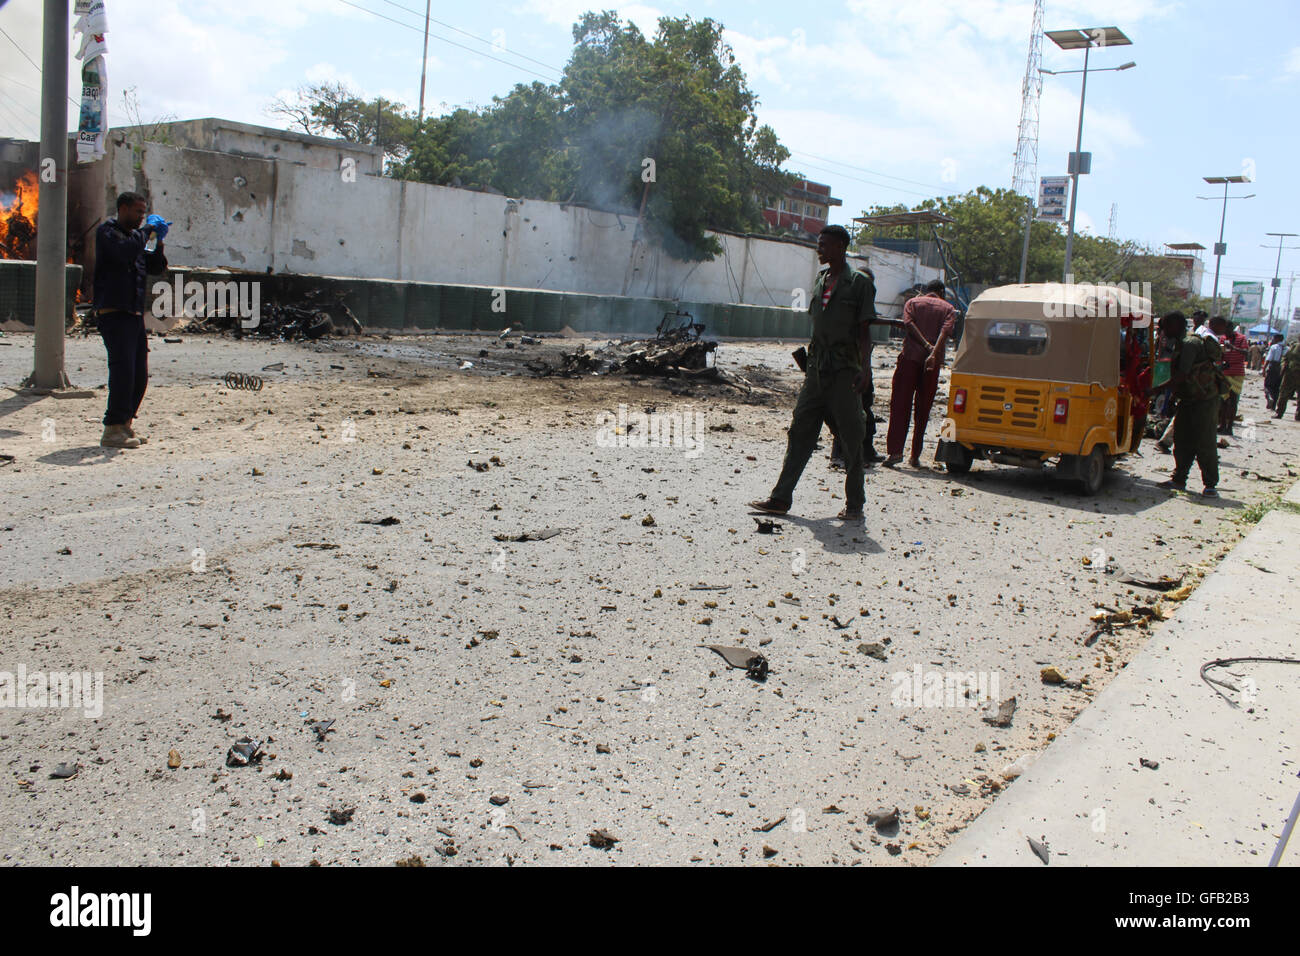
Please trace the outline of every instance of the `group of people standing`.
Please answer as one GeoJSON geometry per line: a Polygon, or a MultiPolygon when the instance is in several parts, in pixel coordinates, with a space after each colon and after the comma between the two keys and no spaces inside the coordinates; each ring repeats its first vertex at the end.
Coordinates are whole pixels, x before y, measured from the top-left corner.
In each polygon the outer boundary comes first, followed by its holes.
{"type": "MultiPolygon", "coordinates": [[[[1300,338],[1292,341],[1289,346],[1285,346],[1283,334],[1275,333],[1264,360],[1264,388],[1267,408],[1274,412],[1274,419],[1282,419],[1289,401],[1300,393],[1300,338]]],[[[1300,421],[1300,399],[1298,397],[1295,420],[1300,421]]]]}
{"type": "MultiPolygon", "coordinates": [[[[1165,452],[1172,451],[1175,461],[1174,473],[1162,486],[1183,491],[1193,462],[1199,466],[1206,497],[1217,497],[1219,436],[1232,436],[1252,345],[1232,320],[1198,311],[1193,314],[1195,329],[1189,336],[1187,318],[1180,312],[1172,312],[1161,318],[1162,352],[1170,357],[1171,379],[1152,392],[1170,390],[1174,407],[1169,426],[1156,444],[1165,452]]],[[[1266,403],[1276,419],[1282,417],[1289,399],[1300,391],[1300,339],[1284,350],[1282,334],[1276,334],[1263,360],[1266,403]]],[[[1300,405],[1295,417],[1300,422],[1300,405]]]]}

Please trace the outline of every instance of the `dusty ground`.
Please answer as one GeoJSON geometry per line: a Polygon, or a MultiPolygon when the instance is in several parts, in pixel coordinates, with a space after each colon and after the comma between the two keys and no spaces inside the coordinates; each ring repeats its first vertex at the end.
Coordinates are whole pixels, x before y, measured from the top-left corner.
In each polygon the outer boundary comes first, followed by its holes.
{"type": "MultiPolygon", "coordinates": [[[[779,468],[795,377],[789,344],[724,343],[718,363],[764,386],[752,394],[721,386],[681,396],[654,382],[514,376],[521,353],[478,338],[365,340],[297,346],[186,337],[180,345],[153,341],[154,380],[139,423],[153,440],[140,450],[108,453],[97,446],[103,400],[0,399],[0,484],[6,505],[0,535],[4,619],[0,671],[102,671],[104,713],[0,707],[0,859],[10,863],[391,863],[417,854],[426,862],[624,863],[749,862],[808,863],[924,863],[991,800],[1003,767],[1047,745],[1150,634],[1134,627],[1084,647],[1096,603],[1123,609],[1155,596],[1103,579],[1082,561],[1101,548],[1139,576],[1180,575],[1211,564],[1240,536],[1242,512],[1286,488],[1300,465],[1300,425],[1266,419],[1256,376],[1243,409],[1255,432],[1223,452],[1223,500],[1212,504],[1155,489],[1171,462],[1151,450],[1118,466],[1102,496],[1086,499],[1048,476],[982,464],[961,481],[929,468],[869,471],[866,528],[837,523],[843,477],[815,455],[780,535],[759,535],[744,503],[767,492],[779,468]],[[1020,705],[1009,729],[992,728],[972,706],[894,707],[895,679],[919,666],[925,673],[983,672],[1020,705]],[[700,412],[708,430],[702,449],[600,447],[596,416],[619,407],[700,412]],[[772,668],[765,684],[730,669],[701,643],[760,646],[772,668]],[[242,734],[268,741],[261,766],[226,768],[226,750],[242,734]],[[253,372],[278,361],[262,392],[229,392],[217,379],[228,370],[253,372]],[[879,806],[902,808],[901,831],[878,835],[865,816],[879,806]],[[1040,682],[1047,664],[1086,682],[1079,691],[1040,682]],[[545,541],[497,542],[493,536],[565,528],[545,541]],[[611,851],[587,845],[597,827],[619,838],[611,851]],[[884,662],[857,651],[869,642],[887,643],[884,662]],[[58,763],[81,765],[72,779],[50,779],[58,763]],[[306,723],[336,721],[321,743],[306,723]]],[[[106,380],[98,341],[69,341],[68,374],[81,387],[106,380]]],[[[31,368],[31,337],[0,338],[0,381],[15,385],[31,368]]],[[[894,352],[876,350],[877,411],[883,416],[894,352]]]]}

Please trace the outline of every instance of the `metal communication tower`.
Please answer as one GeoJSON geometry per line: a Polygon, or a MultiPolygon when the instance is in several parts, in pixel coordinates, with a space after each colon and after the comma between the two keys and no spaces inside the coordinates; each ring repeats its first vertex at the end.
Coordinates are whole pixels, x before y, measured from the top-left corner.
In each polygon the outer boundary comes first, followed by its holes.
{"type": "Polygon", "coordinates": [[[1029,246],[1034,204],[1037,194],[1037,178],[1040,102],[1042,87],[1041,73],[1044,9],[1044,0],[1035,0],[1032,28],[1026,71],[1022,86],[1022,102],[1012,188],[1026,197],[1026,213],[1019,281],[1023,284],[1026,280],[1029,246]]]}
{"type": "Polygon", "coordinates": [[[1042,78],[1039,72],[1042,60],[1044,0],[1036,0],[1026,72],[1022,85],[1022,102],[1012,188],[1029,198],[1037,197],[1037,170],[1040,106],[1042,78]]]}

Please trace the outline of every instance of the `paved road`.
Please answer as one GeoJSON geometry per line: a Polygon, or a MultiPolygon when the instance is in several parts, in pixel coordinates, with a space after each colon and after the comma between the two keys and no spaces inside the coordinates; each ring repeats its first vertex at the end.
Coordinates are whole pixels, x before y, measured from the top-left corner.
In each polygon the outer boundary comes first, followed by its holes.
{"type": "MultiPolygon", "coordinates": [[[[1122,629],[1085,648],[1096,603],[1126,608],[1155,598],[1085,567],[1099,549],[1142,575],[1198,574],[1238,541],[1241,511],[1277,493],[1300,462],[1300,425],[1259,421],[1252,439],[1225,451],[1224,499],[1213,504],[1156,490],[1168,458],[1137,458],[1117,468],[1103,497],[1083,498],[1048,476],[981,465],[959,482],[931,469],[872,473],[865,529],[836,523],[843,478],[816,455],[780,535],[759,534],[743,503],[768,491],[780,463],[794,382],[788,344],[724,344],[719,362],[747,375],[764,365],[777,377],[778,392],[675,395],[652,383],[543,379],[418,369],[398,357],[190,338],[155,348],[156,379],[141,420],[154,440],[132,453],[98,449],[100,401],[0,398],[0,487],[8,509],[0,533],[6,626],[0,640],[0,671],[103,673],[103,714],[93,721],[75,709],[0,708],[0,858],[8,862],[386,863],[415,854],[430,862],[763,862],[765,844],[779,863],[924,864],[995,798],[1004,767],[1047,746],[1149,639],[1143,628],[1122,629]],[[610,447],[596,417],[620,406],[700,418],[698,456],[681,447],[610,447]],[[992,728],[959,689],[936,700],[904,700],[918,669],[922,679],[983,678],[987,693],[1019,702],[1011,727],[992,728]],[[700,646],[708,642],[762,649],[772,667],[767,683],[755,683],[700,646]],[[228,369],[254,371],[279,360],[287,365],[260,393],[227,393],[214,379],[228,369]],[[261,766],[226,768],[226,750],[242,734],[266,741],[261,766]],[[879,806],[902,809],[899,832],[879,834],[866,817],[879,806]],[[1077,691],[1040,682],[1046,664],[1085,682],[1077,691]],[[565,528],[545,541],[499,542],[494,536],[565,528]],[[608,828],[620,841],[607,851],[587,845],[591,830],[608,828]],[[49,778],[60,762],[82,766],[73,779],[49,778]],[[335,719],[322,743],[307,724],[335,719]],[[329,812],[351,810],[350,822],[331,824],[329,812]],[[884,662],[858,651],[879,642],[884,662]]],[[[98,343],[70,341],[68,369],[79,386],[103,382],[98,343]]],[[[15,383],[30,367],[30,340],[9,336],[0,352],[0,380],[15,383]]],[[[1260,414],[1253,380],[1245,414],[1260,414]]]]}

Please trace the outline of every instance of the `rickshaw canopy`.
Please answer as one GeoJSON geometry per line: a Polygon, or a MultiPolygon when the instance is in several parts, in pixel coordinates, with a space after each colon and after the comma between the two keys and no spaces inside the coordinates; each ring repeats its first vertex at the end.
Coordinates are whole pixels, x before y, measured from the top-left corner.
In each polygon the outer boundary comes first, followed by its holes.
{"type": "Polygon", "coordinates": [[[1122,319],[1132,317],[1151,322],[1150,300],[1115,286],[1048,283],[1005,286],[988,289],[971,302],[951,370],[958,373],[1117,387],[1120,380],[1122,319]]]}

